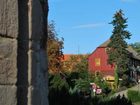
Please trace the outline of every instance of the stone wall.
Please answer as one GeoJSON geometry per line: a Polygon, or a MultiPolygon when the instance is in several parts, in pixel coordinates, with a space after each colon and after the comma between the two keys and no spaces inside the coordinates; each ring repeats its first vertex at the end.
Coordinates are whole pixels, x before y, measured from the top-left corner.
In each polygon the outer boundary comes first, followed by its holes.
{"type": "Polygon", "coordinates": [[[47,34],[45,31],[47,28],[47,24],[45,27],[44,22],[48,21],[47,20],[47,15],[46,15],[48,7],[45,11],[43,6],[47,6],[45,0],[0,0],[0,105],[48,105],[47,74],[47,67],[45,47],[42,47],[45,41],[45,38],[47,38],[47,34]]]}

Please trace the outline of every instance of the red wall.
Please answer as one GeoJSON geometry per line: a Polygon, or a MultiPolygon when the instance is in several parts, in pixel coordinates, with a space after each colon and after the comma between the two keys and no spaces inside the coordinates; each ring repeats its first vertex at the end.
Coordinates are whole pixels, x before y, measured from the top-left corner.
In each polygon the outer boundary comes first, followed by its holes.
{"type": "Polygon", "coordinates": [[[92,72],[100,71],[101,72],[106,75],[114,75],[114,69],[113,65],[108,64],[107,60],[108,58],[108,56],[106,52],[104,47],[100,47],[98,48],[89,56],[88,61],[89,70],[92,72]],[[100,58],[100,66],[95,66],[95,58],[100,58]]]}

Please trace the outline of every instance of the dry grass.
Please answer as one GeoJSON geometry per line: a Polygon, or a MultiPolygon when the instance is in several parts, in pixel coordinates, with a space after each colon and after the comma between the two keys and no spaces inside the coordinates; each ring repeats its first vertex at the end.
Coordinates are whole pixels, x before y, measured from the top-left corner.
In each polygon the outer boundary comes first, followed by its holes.
{"type": "Polygon", "coordinates": [[[136,102],[138,103],[134,103],[134,105],[140,105],[140,102],[136,102]]]}

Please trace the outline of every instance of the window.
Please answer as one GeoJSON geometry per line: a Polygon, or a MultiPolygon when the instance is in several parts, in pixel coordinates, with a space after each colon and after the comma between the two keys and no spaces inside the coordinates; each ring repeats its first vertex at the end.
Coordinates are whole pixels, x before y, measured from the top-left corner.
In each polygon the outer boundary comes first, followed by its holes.
{"type": "Polygon", "coordinates": [[[95,58],[95,66],[100,66],[100,58],[95,58]]]}

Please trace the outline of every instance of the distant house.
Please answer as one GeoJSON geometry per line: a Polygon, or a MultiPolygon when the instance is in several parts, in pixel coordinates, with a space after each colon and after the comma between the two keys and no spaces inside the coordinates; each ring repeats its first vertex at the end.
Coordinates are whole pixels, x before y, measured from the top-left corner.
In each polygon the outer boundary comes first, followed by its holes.
{"type": "MultiPolygon", "coordinates": [[[[99,73],[103,75],[104,79],[112,81],[114,80],[114,65],[112,65],[108,64],[108,60],[107,47],[110,42],[110,40],[108,40],[102,44],[95,49],[91,55],[89,55],[88,60],[88,65],[89,71],[95,73],[95,74],[99,73]]],[[[131,72],[130,71],[130,76],[133,78],[138,79],[138,76],[136,71],[140,66],[140,56],[138,56],[137,52],[134,50],[133,49],[130,45],[127,49],[129,53],[130,61],[129,63],[130,67],[131,68],[129,68],[131,72]]]]}

